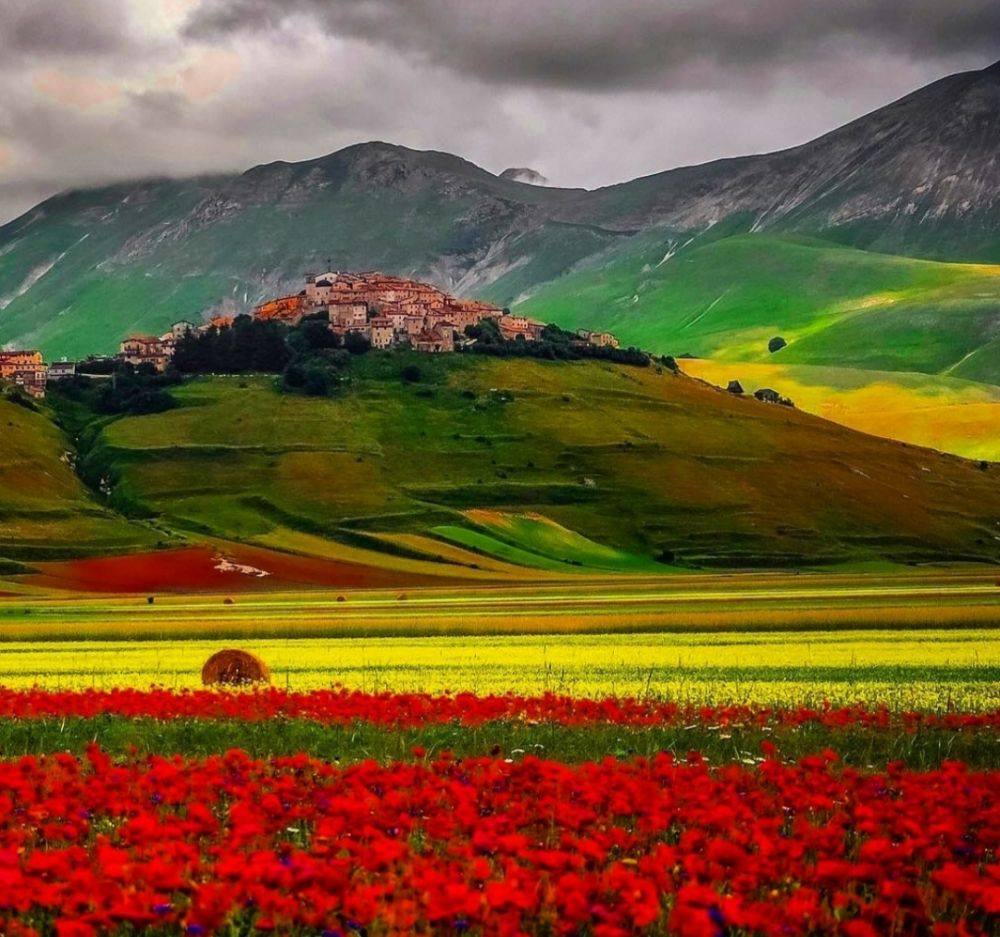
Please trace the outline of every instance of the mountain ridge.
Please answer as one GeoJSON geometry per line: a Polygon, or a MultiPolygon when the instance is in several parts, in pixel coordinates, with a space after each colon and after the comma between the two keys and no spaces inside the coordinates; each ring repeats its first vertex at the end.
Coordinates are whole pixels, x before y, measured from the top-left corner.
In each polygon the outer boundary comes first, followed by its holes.
{"type": "Polygon", "coordinates": [[[659,236],[668,254],[691,240],[757,232],[808,235],[883,253],[962,261],[1000,261],[1000,91],[999,63],[987,69],[946,77],[799,147],[674,169],[595,190],[545,187],[503,178],[456,155],[373,141],[300,162],[272,161],[238,173],[152,179],[57,194],[0,229],[0,343],[36,344],[51,355],[107,351],[131,328],[156,331],[178,318],[218,311],[238,312],[271,295],[296,287],[304,273],[328,259],[342,270],[379,268],[508,305],[519,302],[572,271],[601,262],[608,251],[659,236]]]}

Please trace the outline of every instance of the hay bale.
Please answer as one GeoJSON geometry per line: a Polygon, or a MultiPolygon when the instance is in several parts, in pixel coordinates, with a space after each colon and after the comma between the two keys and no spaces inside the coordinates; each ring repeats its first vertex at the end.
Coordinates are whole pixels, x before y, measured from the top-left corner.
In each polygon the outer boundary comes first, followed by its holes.
{"type": "Polygon", "coordinates": [[[215,653],[207,660],[202,669],[202,681],[204,685],[245,686],[262,683],[270,683],[270,673],[266,664],[254,654],[238,649],[225,649],[215,653]]]}

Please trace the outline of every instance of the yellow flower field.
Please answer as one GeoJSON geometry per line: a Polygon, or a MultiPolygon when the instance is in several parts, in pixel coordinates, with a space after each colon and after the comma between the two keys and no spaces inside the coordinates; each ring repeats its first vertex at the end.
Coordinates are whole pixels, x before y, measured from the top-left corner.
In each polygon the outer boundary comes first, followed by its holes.
{"type": "MultiPolygon", "coordinates": [[[[851,631],[814,633],[596,635],[263,640],[242,643],[270,664],[275,685],[303,691],[337,684],[358,689],[540,693],[546,691],[588,696],[661,696],[695,702],[819,703],[823,701],[881,703],[900,707],[982,709],[1000,706],[1000,633],[987,629],[953,631],[851,631]]],[[[14,687],[70,688],[161,685],[170,688],[197,687],[202,662],[226,642],[191,640],[131,642],[11,642],[0,647],[0,683],[14,687]]]]}

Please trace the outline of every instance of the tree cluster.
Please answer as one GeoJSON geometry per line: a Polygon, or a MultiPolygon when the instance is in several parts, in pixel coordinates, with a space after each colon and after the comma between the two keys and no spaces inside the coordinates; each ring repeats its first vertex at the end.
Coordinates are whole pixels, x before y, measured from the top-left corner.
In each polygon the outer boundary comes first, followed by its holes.
{"type": "Polygon", "coordinates": [[[327,396],[337,391],[345,380],[352,356],[367,353],[371,347],[369,340],[360,332],[350,332],[343,338],[330,330],[326,318],[318,316],[306,318],[287,334],[287,344],[291,353],[291,358],[283,371],[283,385],[286,390],[303,393],[312,396],[327,396]]]}
{"type": "Polygon", "coordinates": [[[93,399],[93,408],[100,413],[110,415],[126,414],[131,415],[141,415],[163,412],[178,405],[167,388],[179,384],[182,378],[175,372],[160,374],[150,365],[144,364],[136,368],[131,365],[120,363],[109,380],[102,382],[93,399]]]}
{"type": "Polygon", "coordinates": [[[172,367],[182,374],[237,374],[250,372],[281,373],[293,356],[287,340],[288,327],[280,323],[240,316],[233,321],[233,326],[209,329],[203,332],[188,332],[177,342],[172,361],[172,367]]]}
{"type": "Polygon", "coordinates": [[[252,372],[281,374],[284,389],[321,397],[333,393],[342,382],[352,354],[364,354],[371,348],[369,341],[360,333],[348,333],[345,339],[330,330],[327,317],[322,313],[303,318],[294,328],[278,322],[240,316],[229,326],[188,333],[178,341],[172,361],[173,369],[182,374],[239,374],[252,372]]]}
{"type": "Polygon", "coordinates": [[[526,341],[521,335],[512,340],[505,340],[495,320],[485,319],[477,325],[466,327],[465,334],[477,341],[470,347],[473,353],[501,357],[530,357],[548,360],[570,360],[593,359],[646,368],[650,363],[649,355],[633,347],[626,349],[591,345],[572,332],[567,331],[554,324],[546,325],[537,341],[526,341]]]}

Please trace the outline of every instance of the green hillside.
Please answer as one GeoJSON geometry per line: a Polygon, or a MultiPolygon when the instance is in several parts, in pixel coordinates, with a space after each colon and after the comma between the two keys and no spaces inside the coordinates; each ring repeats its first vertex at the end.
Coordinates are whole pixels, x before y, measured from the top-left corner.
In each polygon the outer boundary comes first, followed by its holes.
{"type": "Polygon", "coordinates": [[[173,391],[181,406],[161,414],[120,418],[104,426],[82,464],[86,476],[111,480],[113,503],[135,515],[156,515],[160,524],[193,533],[275,544],[301,542],[303,534],[349,545],[458,543],[510,562],[549,568],[642,569],[652,559],[679,564],[792,564],[889,558],[905,561],[934,557],[1000,559],[1000,470],[860,434],[791,409],[731,396],[671,372],[598,363],[372,354],[353,362],[349,387],[336,398],[314,399],[278,393],[270,377],[195,379],[173,391]],[[400,381],[401,368],[417,360],[424,380],[412,386],[400,381]]]}
{"type": "Polygon", "coordinates": [[[130,523],[97,502],[78,479],[68,457],[71,445],[45,413],[27,409],[0,396],[0,429],[4,438],[0,448],[0,569],[6,561],[49,558],[79,553],[82,548],[97,552],[154,546],[158,537],[144,525],[130,523]]]}
{"type": "Polygon", "coordinates": [[[671,254],[672,236],[648,233],[625,242],[598,262],[573,272],[542,288],[517,308],[523,313],[570,327],[610,328],[624,341],[660,352],[738,360],[840,366],[876,370],[920,371],[994,383],[1000,382],[1000,266],[950,264],[877,254],[812,240],[766,235],[744,235],[692,243],[671,254]],[[782,336],[789,344],[773,356],[767,348],[773,336],[782,336]]]}

